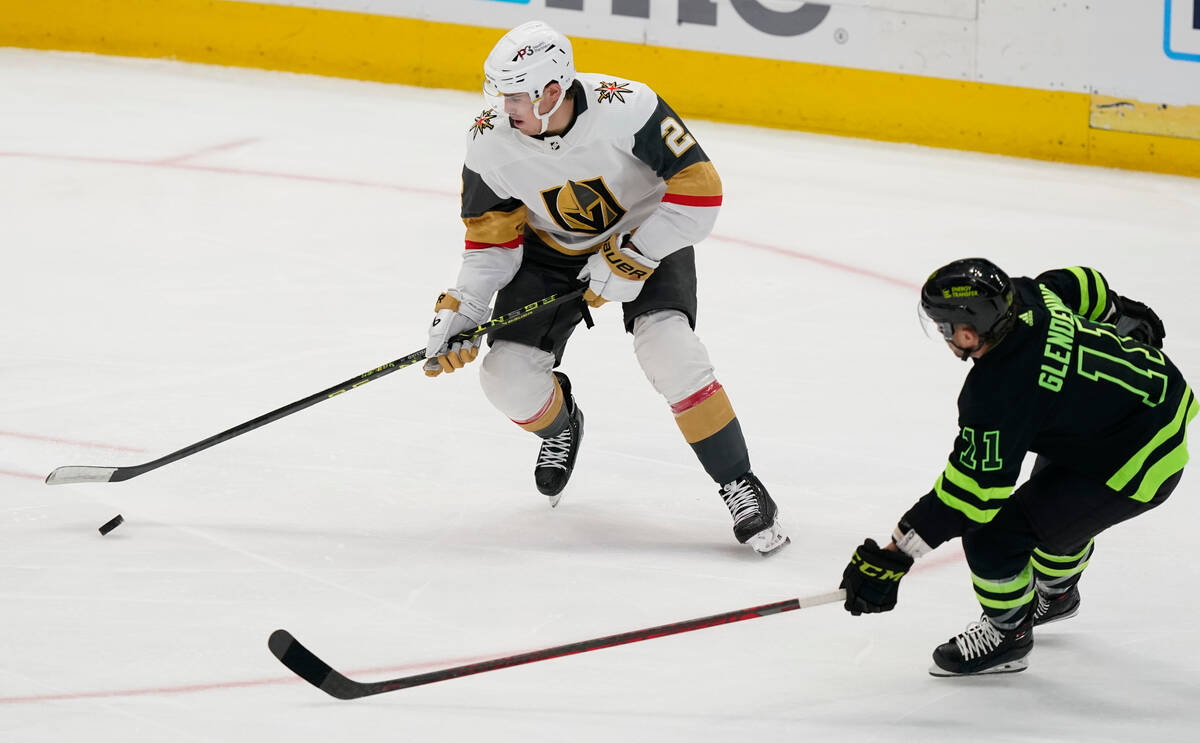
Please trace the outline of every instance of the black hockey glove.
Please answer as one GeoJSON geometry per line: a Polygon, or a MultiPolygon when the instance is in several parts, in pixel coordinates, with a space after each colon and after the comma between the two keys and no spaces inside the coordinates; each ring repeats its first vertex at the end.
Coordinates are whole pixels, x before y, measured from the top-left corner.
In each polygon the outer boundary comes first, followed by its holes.
{"type": "Polygon", "coordinates": [[[856,550],[844,572],[840,587],[846,589],[845,609],[855,616],[865,613],[885,612],[894,608],[897,602],[899,581],[913,565],[914,559],[903,552],[881,549],[874,540],[868,538],[856,550]]]}
{"type": "Polygon", "coordinates": [[[1165,330],[1163,323],[1154,310],[1144,304],[1125,297],[1117,296],[1115,300],[1118,315],[1115,323],[1118,335],[1131,338],[1145,344],[1162,349],[1165,330]]]}

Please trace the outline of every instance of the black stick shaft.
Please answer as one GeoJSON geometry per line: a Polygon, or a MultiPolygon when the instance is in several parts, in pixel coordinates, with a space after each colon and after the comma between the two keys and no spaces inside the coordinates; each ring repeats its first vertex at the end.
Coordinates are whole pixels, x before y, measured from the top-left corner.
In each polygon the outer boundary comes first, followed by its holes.
{"type": "Polygon", "coordinates": [[[352,680],[335,670],[302,645],[286,630],[275,630],[268,642],[271,652],[286,666],[309,683],[339,699],[350,699],[404,689],[460,677],[692,631],[844,600],[845,592],[840,589],[833,592],[778,602],[685,621],[637,630],[431,672],[375,682],[360,682],[352,680]]]}
{"type": "MultiPolygon", "coordinates": [[[[132,466],[111,468],[83,466],[57,467],[46,479],[47,484],[93,481],[124,481],[187,457],[356,388],[425,359],[425,349],[420,349],[321,391],[250,420],[152,461],[132,466]]],[[[472,340],[492,330],[518,322],[552,305],[580,297],[585,291],[581,288],[562,295],[553,295],[512,311],[481,325],[453,336],[448,343],[472,340]]]]}

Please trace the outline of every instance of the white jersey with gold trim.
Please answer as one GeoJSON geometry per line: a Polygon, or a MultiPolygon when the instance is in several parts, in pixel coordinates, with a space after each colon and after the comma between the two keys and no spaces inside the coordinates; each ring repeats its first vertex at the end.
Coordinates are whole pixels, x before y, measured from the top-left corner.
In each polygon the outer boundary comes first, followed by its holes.
{"type": "Polygon", "coordinates": [[[467,251],[495,248],[536,250],[542,259],[567,265],[580,263],[612,234],[634,232],[639,252],[658,260],[709,235],[721,202],[721,182],[713,166],[682,120],[646,84],[598,74],[580,74],[572,87],[575,109],[572,122],[561,135],[530,137],[510,126],[502,112],[490,108],[479,115],[467,133],[467,152],[463,173],[462,217],[466,225],[467,251]]]}

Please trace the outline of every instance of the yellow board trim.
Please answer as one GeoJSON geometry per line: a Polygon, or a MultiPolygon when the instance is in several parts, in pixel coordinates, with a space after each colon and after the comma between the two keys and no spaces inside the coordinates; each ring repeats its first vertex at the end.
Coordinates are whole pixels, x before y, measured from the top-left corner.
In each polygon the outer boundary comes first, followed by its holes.
{"type": "MultiPolygon", "coordinates": [[[[579,38],[574,43],[578,68],[645,79],[678,110],[691,117],[1084,164],[1119,167],[1200,177],[1200,139],[1097,128],[1093,124],[1093,97],[1085,93],[1040,90],[579,38]]],[[[503,30],[328,10],[208,0],[0,0],[0,46],[80,51],[270,69],[439,88],[479,90],[481,61],[503,30]]]]}
{"type": "Polygon", "coordinates": [[[1186,138],[1200,140],[1200,105],[1173,106],[1164,104],[1153,104],[1127,98],[1092,95],[1090,125],[1097,129],[1186,138]]]}

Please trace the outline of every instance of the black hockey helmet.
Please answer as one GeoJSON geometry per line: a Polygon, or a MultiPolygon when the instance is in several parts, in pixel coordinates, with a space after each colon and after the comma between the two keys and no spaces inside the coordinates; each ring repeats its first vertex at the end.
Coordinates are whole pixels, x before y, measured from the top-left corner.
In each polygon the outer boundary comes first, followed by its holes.
{"type": "Polygon", "coordinates": [[[1010,277],[991,261],[981,258],[968,258],[954,261],[934,271],[921,287],[920,312],[936,325],[943,338],[950,341],[953,336],[953,324],[958,323],[972,326],[983,342],[995,343],[1002,339],[1012,327],[1015,319],[1014,294],[1010,277]]]}

